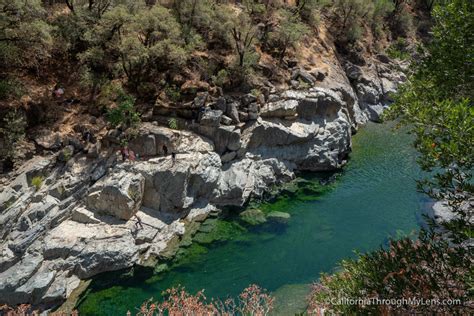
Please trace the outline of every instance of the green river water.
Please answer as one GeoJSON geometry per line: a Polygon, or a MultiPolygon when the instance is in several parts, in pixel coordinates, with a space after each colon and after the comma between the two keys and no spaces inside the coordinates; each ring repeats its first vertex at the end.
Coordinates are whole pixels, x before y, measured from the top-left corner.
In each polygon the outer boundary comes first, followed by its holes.
{"type": "Polygon", "coordinates": [[[95,279],[78,304],[80,315],[125,315],[127,310],[133,311],[144,301],[152,297],[158,299],[165,288],[181,285],[191,292],[204,289],[207,297],[220,297],[235,296],[250,284],[257,284],[273,292],[276,297],[274,314],[289,315],[304,307],[309,284],[317,280],[321,272],[330,272],[337,268],[337,262],[344,258],[354,257],[354,249],[363,252],[385,245],[388,237],[409,234],[419,228],[421,209],[426,201],[416,190],[415,180],[422,175],[416,164],[416,154],[411,145],[411,137],[404,132],[394,131],[386,124],[368,124],[355,135],[350,161],[333,183],[323,186],[319,184],[320,180],[331,175],[301,174],[300,180],[271,202],[267,202],[258,206],[265,212],[277,210],[290,213],[291,217],[287,225],[267,224],[256,227],[248,227],[232,219],[218,221],[211,219],[206,227],[214,227],[210,234],[198,233],[196,242],[180,253],[179,259],[169,265],[171,269],[158,273],[143,268],[125,273],[107,273],[95,279]]]}

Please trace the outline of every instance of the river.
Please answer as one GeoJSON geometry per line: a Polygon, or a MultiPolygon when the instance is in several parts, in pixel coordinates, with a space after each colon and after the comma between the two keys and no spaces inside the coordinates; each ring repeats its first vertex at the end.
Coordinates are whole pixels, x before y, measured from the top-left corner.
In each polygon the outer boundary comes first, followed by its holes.
{"type": "Polygon", "coordinates": [[[425,200],[416,190],[415,179],[420,178],[421,172],[416,163],[416,153],[411,145],[412,138],[404,132],[391,130],[391,125],[369,123],[354,136],[352,157],[344,170],[336,175],[334,183],[324,186],[319,185],[320,180],[329,176],[309,173],[300,175],[306,185],[259,206],[266,211],[278,210],[290,213],[291,217],[286,225],[278,224],[249,228],[235,224],[233,220],[225,221],[227,229],[227,240],[213,243],[194,243],[187,255],[183,255],[178,264],[164,272],[154,274],[147,270],[136,269],[128,274],[108,273],[96,278],[78,304],[80,315],[125,315],[127,310],[132,311],[150,297],[159,298],[161,291],[171,286],[182,285],[191,293],[204,288],[207,297],[217,297],[236,296],[245,286],[255,283],[275,293],[276,314],[287,314],[296,312],[303,307],[309,284],[317,280],[321,272],[333,272],[341,259],[355,256],[354,250],[362,252],[386,245],[388,237],[410,234],[418,229],[421,222],[420,216],[425,200]]]}

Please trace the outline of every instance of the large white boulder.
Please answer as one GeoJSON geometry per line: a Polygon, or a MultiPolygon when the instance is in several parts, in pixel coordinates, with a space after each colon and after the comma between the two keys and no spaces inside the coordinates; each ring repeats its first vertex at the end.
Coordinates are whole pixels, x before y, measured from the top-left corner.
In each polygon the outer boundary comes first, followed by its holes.
{"type": "Polygon", "coordinates": [[[99,181],[92,187],[90,192],[86,199],[86,203],[88,208],[97,212],[117,217],[126,220],[130,219],[138,210],[142,203],[144,191],[145,178],[140,174],[130,173],[124,170],[121,170],[99,181]]]}

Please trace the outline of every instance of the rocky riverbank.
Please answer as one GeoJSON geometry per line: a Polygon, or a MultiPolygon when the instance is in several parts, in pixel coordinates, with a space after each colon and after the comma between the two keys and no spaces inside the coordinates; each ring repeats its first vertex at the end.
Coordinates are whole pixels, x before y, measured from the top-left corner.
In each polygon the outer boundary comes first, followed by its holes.
{"type": "Polygon", "coordinates": [[[381,55],[359,64],[328,62],[326,70],[316,74],[299,67],[294,68],[291,83],[295,89],[280,91],[271,85],[263,95],[212,98],[206,94],[199,95],[193,103],[194,108],[206,107],[199,120],[183,120],[185,128],[171,129],[160,124],[168,118],[161,110],[154,111],[140,127],[138,133],[129,145],[143,160],[123,162],[116,155],[117,130],[110,130],[85,154],[80,151],[81,144],[72,138],[58,140],[50,135],[43,135],[36,141],[44,147],[52,147],[57,143],[67,144],[53,155],[34,157],[5,180],[0,195],[0,281],[0,304],[32,303],[47,308],[56,306],[65,300],[81,281],[103,272],[122,269],[135,265],[152,265],[172,256],[176,248],[172,246],[184,236],[189,223],[203,221],[209,214],[229,205],[242,207],[251,199],[260,197],[273,186],[293,179],[295,170],[322,171],[340,169],[345,163],[351,148],[351,135],[369,119],[376,121],[399,83],[405,80],[400,64],[381,55]],[[163,145],[176,154],[175,158],[163,152],[163,145]]]}

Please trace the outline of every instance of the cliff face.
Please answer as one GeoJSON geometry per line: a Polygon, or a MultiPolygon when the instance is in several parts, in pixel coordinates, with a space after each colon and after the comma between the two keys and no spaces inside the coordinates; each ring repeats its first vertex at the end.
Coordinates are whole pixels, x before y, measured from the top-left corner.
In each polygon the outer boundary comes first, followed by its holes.
{"type": "MultiPolygon", "coordinates": [[[[204,98],[205,111],[199,121],[189,121],[186,130],[174,130],[157,124],[164,116],[157,113],[140,126],[138,134],[128,146],[144,159],[123,162],[116,154],[117,146],[113,144],[118,132],[113,130],[98,139],[87,154],[81,153],[82,142],[72,139],[60,140],[68,145],[54,155],[34,157],[21,167],[0,191],[0,302],[9,304],[30,303],[52,306],[62,302],[79,285],[79,281],[102,272],[126,268],[135,264],[150,265],[174,255],[174,246],[186,232],[186,223],[203,221],[209,213],[223,206],[243,206],[249,199],[261,196],[272,186],[293,179],[297,170],[323,171],[342,168],[351,149],[351,135],[369,119],[376,121],[383,109],[390,101],[390,95],[405,78],[400,71],[402,65],[383,56],[376,56],[360,65],[341,63],[335,57],[325,61],[325,70],[320,73],[311,73],[295,65],[291,78],[307,82],[309,89],[279,91],[270,85],[266,94],[260,98],[250,95],[238,97],[204,98]]],[[[57,140],[49,134],[42,138],[44,146],[52,146],[57,140]]]]}

